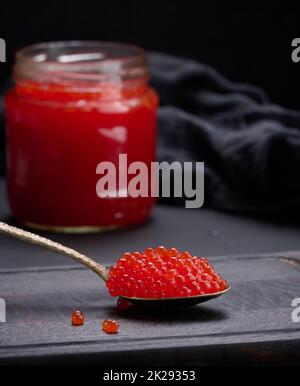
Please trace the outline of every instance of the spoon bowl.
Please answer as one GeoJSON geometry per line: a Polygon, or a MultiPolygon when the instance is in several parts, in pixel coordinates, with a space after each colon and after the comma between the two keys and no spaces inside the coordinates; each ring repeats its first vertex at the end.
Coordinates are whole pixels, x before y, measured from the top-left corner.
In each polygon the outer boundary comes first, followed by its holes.
{"type": "Polygon", "coordinates": [[[228,288],[222,291],[214,293],[188,297],[161,298],[155,298],[151,299],[145,298],[136,298],[120,297],[123,299],[128,301],[132,304],[141,307],[148,308],[168,308],[173,307],[171,308],[191,307],[217,298],[230,291],[231,287],[229,286],[228,288]]]}

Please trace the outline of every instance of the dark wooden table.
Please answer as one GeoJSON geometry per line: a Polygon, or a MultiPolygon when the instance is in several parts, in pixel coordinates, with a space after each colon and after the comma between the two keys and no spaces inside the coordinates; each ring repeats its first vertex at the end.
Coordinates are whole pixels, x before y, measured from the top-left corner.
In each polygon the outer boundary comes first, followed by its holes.
{"type": "MultiPolygon", "coordinates": [[[[7,302],[7,323],[0,323],[0,363],[52,363],[142,365],[184,365],[244,363],[277,363],[300,364],[300,324],[292,321],[292,300],[300,297],[300,253],[275,252],[285,250],[300,250],[299,226],[264,221],[220,213],[205,209],[193,210],[158,206],[151,221],[139,228],[98,235],[52,235],[52,238],[75,248],[108,265],[115,261],[124,250],[136,250],[160,244],[191,250],[195,254],[220,257],[211,257],[215,266],[231,283],[232,291],[225,296],[207,304],[186,310],[176,310],[172,312],[145,312],[137,309],[121,314],[116,311],[113,299],[108,296],[102,283],[94,274],[58,255],[0,236],[0,297],[7,302]],[[100,329],[100,321],[105,318],[117,318],[122,326],[117,336],[106,336],[100,329]],[[87,324],[80,328],[72,328],[69,323],[70,311],[78,307],[86,313],[87,324]]],[[[0,220],[10,221],[9,212],[5,201],[3,180],[0,184],[0,220]]]]}

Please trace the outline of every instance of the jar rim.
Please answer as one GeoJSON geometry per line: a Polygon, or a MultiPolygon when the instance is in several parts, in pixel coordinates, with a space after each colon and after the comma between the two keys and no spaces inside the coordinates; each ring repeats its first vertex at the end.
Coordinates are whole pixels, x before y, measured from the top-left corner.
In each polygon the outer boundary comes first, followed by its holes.
{"type": "Polygon", "coordinates": [[[127,44],[110,42],[77,40],[75,41],[63,41],[33,44],[20,49],[16,54],[16,61],[14,69],[14,75],[16,79],[50,83],[80,84],[81,83],[94,85],[98,83],[112,81],[117,82],[144,77],[148,77],[146,54],[144,50],[138,46],[127,44]]]}

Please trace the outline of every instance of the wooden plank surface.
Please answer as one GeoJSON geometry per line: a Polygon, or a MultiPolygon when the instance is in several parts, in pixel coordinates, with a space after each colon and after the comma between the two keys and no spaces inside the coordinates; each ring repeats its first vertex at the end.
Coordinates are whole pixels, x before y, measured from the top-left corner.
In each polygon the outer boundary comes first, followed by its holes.
{"type": "Polygon", "coordinates": [[[92,273],[82,267],[53,267],[0,270],[0,296],[7,301],[7,323],[0,323],[0,362],[5,363],[20,361],[24,363],[47,363],[60,362],[108,364],[113,360],[115,364],[168,364],[187,364],[228,363],[237,361],[241,363],[300,363],[300,324],[292,321],[292,299],[300,297],[300,253],[292,253],[246,256],[232,256],[211,258],[216,268],[232,284],[232,290],[229,294],[203,305],[186,310],[174,310],[174,312],[146,312],[135,308],[128,312],[120,313],[115,309],[115,300],[109,297],[102,282],[92,273]],[[121,328],[119,335],[109,336],[101,332],[100,321],[107,318],[115,318],[120,322],[121,328]],[[86,313],[87,321],[85,326],[78,328],[72,327],[69,322],[71,309],[81,309],[86,313]]]}

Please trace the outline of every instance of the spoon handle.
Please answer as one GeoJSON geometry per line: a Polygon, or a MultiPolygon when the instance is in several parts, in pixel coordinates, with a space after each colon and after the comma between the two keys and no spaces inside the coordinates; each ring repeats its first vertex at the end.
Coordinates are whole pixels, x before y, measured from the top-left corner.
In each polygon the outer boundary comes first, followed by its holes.
{"type": "Polygon", "coordinates": [[[0,221],[0,233],[19,239],[31,244],[37,245],[39,246],[69,257],[90,269],[98,275],[106,282],[108,278],[108,273],[105,267],[104,267],[88,257],[72,249],[62,245],[58,243],[37,235],[23,230],[9,225],[0,221]]]}

